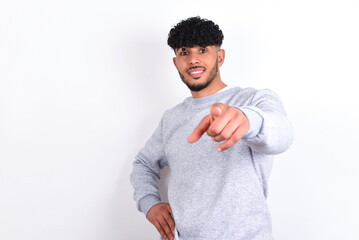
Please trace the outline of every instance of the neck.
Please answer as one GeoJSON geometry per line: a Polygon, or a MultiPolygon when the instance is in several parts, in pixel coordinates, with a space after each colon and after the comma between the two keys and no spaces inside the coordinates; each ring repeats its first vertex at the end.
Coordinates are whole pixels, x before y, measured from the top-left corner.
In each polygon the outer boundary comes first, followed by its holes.
{"type": "Polygon", "coordinates": [[[199,91],[191,91],[192,97],[195,98],[199,98],[214,94],[218,92],[222,89],[227,86],[226,84],[222,82],[220,78],[216,79],[209,85],[205,88],[199,91]]]}

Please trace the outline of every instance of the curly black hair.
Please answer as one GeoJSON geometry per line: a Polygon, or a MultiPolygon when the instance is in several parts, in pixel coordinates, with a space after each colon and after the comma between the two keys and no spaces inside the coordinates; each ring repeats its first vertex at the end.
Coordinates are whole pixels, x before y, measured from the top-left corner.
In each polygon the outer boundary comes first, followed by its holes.
{"type": "Polygon", "coordinates": [[[189,47],[200,46],[204,47],[212,45],[221,46],[224,37],[222,32],[218,25],[211,21],[206,19],[203,19],[198,16],[189,18],[180,22],[169,31],[167,43],[174,50],[183,47],[189,47]]]}

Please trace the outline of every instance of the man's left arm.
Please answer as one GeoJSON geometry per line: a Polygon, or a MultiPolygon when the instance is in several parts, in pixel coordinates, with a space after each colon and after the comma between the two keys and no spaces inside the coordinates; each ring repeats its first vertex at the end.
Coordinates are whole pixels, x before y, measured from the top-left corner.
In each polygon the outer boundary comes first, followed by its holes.
{"type": "Polygon", "coordinates": [[[213,104],[208,115],[202,119],[200,123],[188,138],[188,142],[194,143],[206,132],[215,142],[223,142],[217,147],[218,151],[223,151],[231,147],[242,139],[254,150],[265,154],[277,154],[286,150],[291,144],[293,140],[293,133],[292,126],[287,117],[279,97],[273,92],[269,90],[259,90],[253,95],[251,103],[247,106],[231,106],[221,103],[213,104]]]}

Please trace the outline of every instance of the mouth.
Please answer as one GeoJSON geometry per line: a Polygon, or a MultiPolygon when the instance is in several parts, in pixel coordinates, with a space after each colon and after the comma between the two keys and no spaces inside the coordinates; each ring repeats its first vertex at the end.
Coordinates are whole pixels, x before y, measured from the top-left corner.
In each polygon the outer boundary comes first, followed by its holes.
{"type": "Polygon", "coordinates": [[[192,78],[197,79],[201,77],[204,72],[205,72],[206,68],[202,67],[192,67],[187,70],[188,76],[189,74],[192,78]]]}

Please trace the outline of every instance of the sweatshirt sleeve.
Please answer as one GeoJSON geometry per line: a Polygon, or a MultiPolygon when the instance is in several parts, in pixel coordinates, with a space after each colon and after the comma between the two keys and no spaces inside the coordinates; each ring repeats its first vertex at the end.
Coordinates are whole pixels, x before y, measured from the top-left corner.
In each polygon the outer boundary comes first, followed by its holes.
{"type": "Polygon", "coordinates": [[[161,169],[167,165],[167,161],[165,157],[162,138],[162,119],[160,123],[151,137],[146,143],[144,147],[140,150],[136,157],[133,163],[133,169],[130,177],[131,183],[134,189],[134,198],[137,203],[138,210],[142,212],[146,215],[150,208],[156,204],[161,203],[160,195],[158,189],[158,181],[160,177],[160,173],[161,169]]]}
{"type": "Polygon", "coordinates": [[[271,155],[283,152],[289,148],[293,141],[293,131],[292,126],[286,115],[286,113],[280,100],[277,94],[270,90],[258,90],[253,96],[251,102],[248,106],[242,106],[238,108],[248,117],[250,125],[250,130],[243,138],[252,149],[258,152],[271,155]]]}

